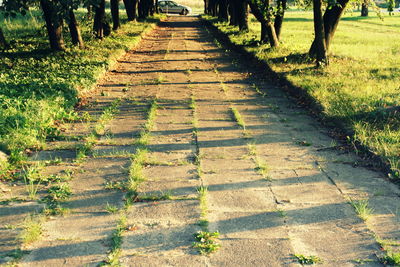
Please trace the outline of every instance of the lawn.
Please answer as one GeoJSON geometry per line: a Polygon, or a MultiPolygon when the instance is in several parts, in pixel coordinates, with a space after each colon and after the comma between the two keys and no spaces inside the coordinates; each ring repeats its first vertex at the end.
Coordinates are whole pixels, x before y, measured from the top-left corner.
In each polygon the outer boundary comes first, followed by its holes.
{"type": "MultiPolygon", "coordinates": [[[[48,42],[43,20],[39,11],[33,10],[23,17],[9,18],[0,17],[0,25],[13,49],[0,52],[0,149],[10,154],[10,163],[17,163],[23,161],[25,149],[42,149],[49,138],[56,137],[60,134],[57,127],[58,121],[79,119],[73,108],[81,95],[90,90],[104,70],[128,49],[133,47],[140,39],[140,34],[151,26],[158,19],[150,19],[144,22],[126,23],[125,12],[121,10],[123,27],[102,41],[95,39],[91,33],[91,21],[81,19],[86,15],[85,10],[78,10],[84,40],[86,44],[86,48],[82,50],[69,46],[66,52],[51,52],[48,48],[48,42]]],[[[68,33],[64,34],[66,41],[70,45],[68,33]]],[[[4,166],[0,167],[0,172],[8,167],[4,166]]]]}
{"type": "Polygon", "coordinates": [[[360,17],[358,12],[349,12],[345,14],[338,27],[330,52],[330,65],[323,70],[315,68],[313,62],[307,57],[307,53],[313,39],[313,21],[311,12],[290,10],[286,13],[281,36],[282,45],[276,49],[270,49],[268,45],[255,46],[253,41],[259,40],[260,26],[254,18],[250,18],[250,32],[238,34],[237,29],[224,23],[213,22],[223,31],[228,34],[234,43],[244,45],[246,49],[256,54],[260,58],[266,61],[274,71],[284,76],[293,84],[299,87],[318,102],[323,108],[323,116],[336,121],[345,122],[345,127],[353,131],[352,142],[357,141],[364,145],[372,152],[380,156],[391,166],[392,171],[391,176],[399,177],[400,165],[400,113],[387,112],[391,107],[400,106],[400,14],[391,17],[384,14],[383,20],[373,14],[367,18],[360,17]]]}

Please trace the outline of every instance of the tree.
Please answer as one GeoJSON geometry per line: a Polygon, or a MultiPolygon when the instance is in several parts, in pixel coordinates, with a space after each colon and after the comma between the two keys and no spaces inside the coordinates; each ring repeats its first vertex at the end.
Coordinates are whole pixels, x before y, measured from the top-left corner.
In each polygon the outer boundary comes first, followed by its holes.
{"type": "Polygon", "coordinates": [[[368,9],[369,4],[369,0],[363,0],[361,4],[361,16],[364,17],[368,17],[369,10],[368,9]]]}
{"type": "Polygon", "coordinates": [[[270,4],[268,0],[249,0],[249,4],[253,14],[260,23],[261,25],[261,38],[260,38],[262,42],[269,42],[271,47],[279,47],[279,35],[281,31],[284,14],[286,7],[286,0],[279,0],[276,11],[270,7],[270,4]],[[273,22],[275,18],[275,23],[273,22]]]}
{"type": "Polygon", "coordinates": [[[119,0],[110,0],[111,13],[113,22],[113,30],[117,30],[120,26],[119,13],[119,0]]]}
{"type": "Polygon", "coordinates": [[[139,19],[145,19],[149,16],[154,14],[154,7],[155,9],[154,1],[152,0],[140,0],[138,4],[138,7],[139,19]]]}
{"type": "Polygon", "coordinates": [[[128,21],[135,21],[137,18],[137,12],[138,4],[138,0],[123,0],[125,6],[126,14],[127,12],[128,21]]]}
{"type": "Polygon", "coordinates": [[[0,28],[0,49],[7,49],[9,46],[8,42],[7,42],[3,33],[3,31],[1,27],[0,28]]]}
{"type": "Polygon", "coordinates": [[[246,31],[249,29],[248,24],[248,2],[245,0],[231,0],[230,3],[229,7],[230,17],[231,15],[230,23],[231,25],[238,26],[240,31],[246,31]]]}
{"type": "MultiPolygon", "coordinates": [[[[329,52],[330,45],[332,41],[338,25],[341,17],[349,1],[350,0],[337,0],[337,2],[332,5],[328,5],[328,6],[323,16],[323,21],[324,35],[326,48],[326,52],[329,52]]],[[[315,38],[310,48],[309,53],[310,57],[316,58],[317,54],[317,46],[315,38]]]]}
{"type": "Polygon", "coordinates": [[[65,50],[65,46],[62,32],[63,30],[63,22],[61,17],[57,13],[56,7],[52,1],[46,0],[40,0],[40,4],[46,24],[51,50],[61,51],[65,50]]]}
{"type": "Polygon", "coordinates": [[[80,48],[84,48],[84,44],[79,27],[73,9],[70,9],[69,13],[69,17],[68,24],[70,32],[72,43],[80,48]]]}
{"type": "Polygon", "coordinates": [[[228,0],[219,0],[218,7],[218,16],[219,20],[224,21],[228,21],[228,0]]]}
{"type": "Polygon", "coordinates": [[[314,44],[315,42],[316,63],[319,68],[320,67],[325,65],[328,64],[327,52],[325,40],[325,35],[323,19],[322,10],[322,0],[313,0],[313,4],[314,26],[315,37],[314,44]]]}
{"type": "Polygon", "coordinates": [[[40,5],[46,25],[51,50],[60,51],[65,50],[65,45],[63,35],[63,28],[64,20],[67,21],[71,36],[72,42],[80,47],[84,47],[84,46],[77,21],[75,17],[74,10],[87,0],[60,0],[56,1],[52,0],[3,0],[2,10],[9,15],[14,16],[18,13],[25,15],[27,10],[31,7],[40,5]]]}

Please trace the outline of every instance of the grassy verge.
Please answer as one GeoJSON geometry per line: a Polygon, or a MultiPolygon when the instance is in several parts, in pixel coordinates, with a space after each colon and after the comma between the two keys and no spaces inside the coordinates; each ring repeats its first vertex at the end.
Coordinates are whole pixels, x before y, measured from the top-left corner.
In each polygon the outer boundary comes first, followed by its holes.
{"type": "Polygon", "coordinates": [[[400,115],[392,110],[400,105],[400,93],[398,83],[400,63],[400,49],[398,45],[400,40],[398,16],[390,17],[385,17],[383,21],[373,15],[367,18],[362,18],[353,13],[346,14],[340,23],[332,46],[331,65],[323,70],[314,68],[314,63],[308,58],[307,53],[313,37],[313,24],[311,12],[290,12],[286,14],[282,32],[282,45],[276,49],[270,49],[269,45],[257,45],[260,32],[259,25],[252,17],[250,21],[250,31],[245,33],[239,33],[237,29],[210,17],[204,17],[213,23],[218,29],[229,37],[230,41],[253,54],[259,59],[267,63],[273,72],[290,83],[290,86],[314,101],[319,109],[321,116],[341,126],[345,133],[349,134],[349,141],[359,144],[369,152],[378,156],[390,168],[389,172],[392,177],[400,177],[400,115]]]}
{"type": "MultiPolygon", "coordinates": [[[[64,120],[68,120],[76,116],[73,110],[79,99],[87,94],[100,76],[120,56],[139,42],[141,33],[149,29],[151,24],[158,20],[154,19],[138,23],[125,23],[119,31],[114,33],[102,41],[94,39],[91,33],[91,24],[82,24],[82,32],[86,45],[86,49],[82,50],[70,47],[64,53],[56,53],[46,49],[48,45],[46,34],[43,27],[44,23],[39,12],[34,10],[25,17],[7,18],[0,17],[0,24],[12,45],[12,49],[0,53],[0,104],[0,150],[6,151],[10,156],[9,160],[11,164],[20,163],[24,158],[24,153],[27,148],[34,149],[42,149],[49,138],[56,138],[60,133],[58,127],[64,120]]],[[[0,177],[6,175],[8,166],[2,166],[0,177]]],[[[79,15],[84,16],[83,10],[79,15]]]]}

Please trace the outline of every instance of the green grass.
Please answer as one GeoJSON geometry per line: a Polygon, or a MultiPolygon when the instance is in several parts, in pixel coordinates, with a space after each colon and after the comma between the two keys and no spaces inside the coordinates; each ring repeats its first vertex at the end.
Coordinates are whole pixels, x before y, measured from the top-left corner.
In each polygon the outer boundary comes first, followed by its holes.
{"type": "Polygon", "coordinates": [[[323,262],[322,259],[317,256],[312,256],[314,255],[308,256],[300,254],[294,254],[294,256],[300,264],[304,264],[309,265],[322,263],[323,262]]]}
{"type": "Polygon", "coordinates": [[[259,40],[260,27],[253,17],[250,21],[250,32],[239,34],[237,29],[226,24],[214,21],[221,30],[229,35],[233,42],[240,45],[245,45],[245,49],[252,52],[269,64],[274,71],[284,76],[294,85],[299,87],[307,94],[316,100],[322,107],[322,115],[332,120],[344,123],[344,127],[352,129],[356,135],[350,137],[356,140],[384,159],[391,167],[392,177],[400,177],[400,116],[387,113],[385,110],[389,107],[400,105],[399,79],[400,75],[400,31],[399,14],[391,17],[385,15],[383,22],[372,12],[368,18],[361,18],[358,13],[346,13],[339,25],[331,47],[330,66],[322,70],[314,67],[314,63],[308,58],[307,53],[313,38],[313,27],[312,12],[289,11],[285,15],[281,37],[282,45],[275,49],[270,49],[268,44],[257,46],[251,45],[251,40],[259,40]]]}
{"type": "Polygon", "coordinates": [[[19,233],[19,238],[24,245],[27,245],[32,243],[40,239],[42,232],[42,218],[38,216],[30,215],[23,221],[22,226],[22,230],[20,234],[19,233]]]}
{"type": "MultiPolygon", "coordinates": [[[[1,54],[0,59],[0,100],[2,104],[0,110],[0,149],[10,153],[10,163],[18,163],[25,160],[24,153],[25,148],[38,149],[44,148],[47,139],[60,135],[57,122],[68,121],[71,117],[75,118],[73,107],[77,103],[79,96],[90,90],[105,69],[120,56],[140,40],[140,34],[149,26],[148,22],[138,23],[125,23],[120,30],[101,42],[92,37],[91,23],[81,23],[83,37],[86,44],[86,49],[82,50],[72,47],[68,47],[66,52],[56,53],[47,49],[48,43],[43,21],[40,12],[34,9],[25,17],[5,18],[0,15],[0,25],[13,48],[1,54]]],[[[84,14],[85,10],[77,12],[80,21],[84,14]]],[[[122,20],[126,22],[125,16],[121,9],[122,20]]],[[[66,35],[67,44],[71,43],[66,35]]],[[[154,18],[150,22],[155,22],[154,18]]]]}
{"type": "Polygon", "coordinates": [[[390,252],[388,252],[387,255],[386,255],[380,259],[383,264],[391,266],[400,266],[400,253],[390,252]]]}
{"type": "Polygon", "coordinates": [[[353,207],[358,216],[364,221],[368,220],[368,218],[372,215],[373,211],[373,209],[368,207],[369,203],[367,199],[363,199],[365,200],[361,200],[355,201],[357,200],[351,200],[350,203],[353,207]]]}
{"type": "Polygon", "coordinates": [[[246,126],[245,127],[245,123],[239,111],[236,107],[232,107],[231,105],[230,110],[234,119],[239,126],[244,130],[245,130],[246,126]]]}
{"type": "Polygon", "coordinates": [[[202,255],[207,255],[214,252],[218,250],[221,246],[216,240],[219,236],[219,234],[220,233],[216,232],[198,231],[198,232],[194,234],[195,240],[194,244],[193,242],[193,247],[197,249],[202,255]]]}

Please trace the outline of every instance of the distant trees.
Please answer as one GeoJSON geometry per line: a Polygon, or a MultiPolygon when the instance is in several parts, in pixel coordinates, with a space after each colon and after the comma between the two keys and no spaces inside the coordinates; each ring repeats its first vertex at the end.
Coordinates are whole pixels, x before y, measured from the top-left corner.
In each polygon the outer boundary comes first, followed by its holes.
{"type": "MultiPolygon", "coordinates": [[[[0,9],[6,16],[14,16],[18,13],[24,15],[29,8],[34,7],[39,7],[42,11],[49,40],[50,48],[55,51],[61,51],[65,50],[65,43],[63,35],[64,31],[64,25],[67,23],[72,43],[80,48],[84,48],[84,43],[76,16],[74,12],[80,7],[86,6],[90,14],[94,9],[93,28],[94,37],[101,39],[110,34],[111,30],[110,24],[106,18],[105,4],[105,0],[12,0],[3,0],[0,9]]],[[[129,21],[133,21],[137,19],[137,13],[139,13],[140,18],[144,19],[155,12],[154,0],[123,0],[129,21]],[[138,3],[140,7],[138,11],[138,3]]],[[[112,19],[112,29],[116,30],[120,27],[119,10],[119,6],[120,0],[110,0],[110,4],[112,19]]],[[[6,41],[2,30],[0,28],[0,49],[4,49],[9,46],[6,41]]],[[[91,15],[85,19],[91,19],[91,15]]]]}

